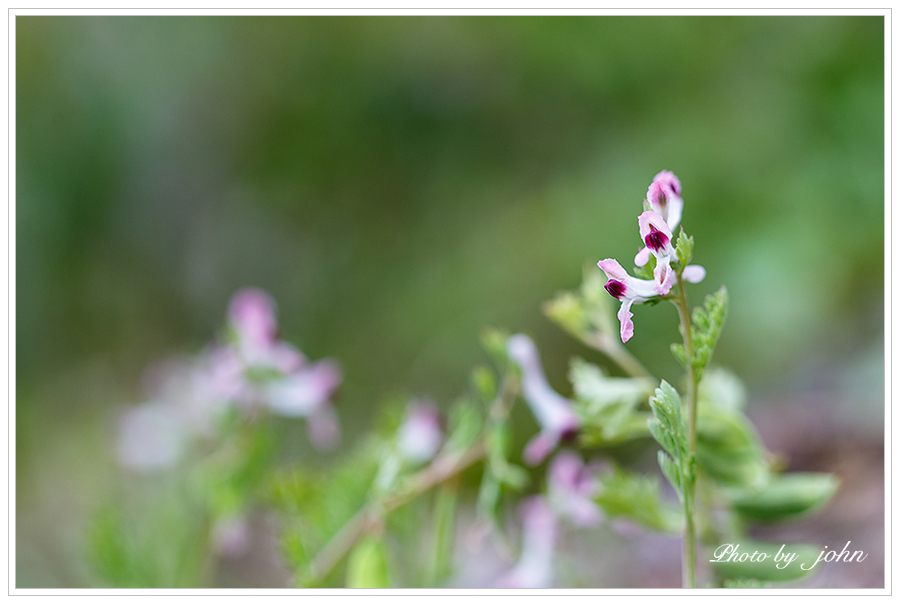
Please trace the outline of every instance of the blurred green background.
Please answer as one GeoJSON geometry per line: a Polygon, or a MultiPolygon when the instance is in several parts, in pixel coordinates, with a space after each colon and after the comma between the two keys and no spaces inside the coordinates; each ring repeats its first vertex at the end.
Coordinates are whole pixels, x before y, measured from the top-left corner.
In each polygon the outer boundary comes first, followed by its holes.
{"type": "MultiPolygon", "coordinates": [[[[752,405],[786,405],[803,396],[880,443],[883,432],[884,228],[884,21],[877,17],[16,17],[16,394],[17,578],[19,586],[86,586],[92,581],[81,550],[84,519],[118,477],[111,455],[117,407],[141,401],[143,368],[168,355],[198,351],[222,326],[229,296],[241,286],[262,286],[278,301],[283,335],[312,358],[334,357],[346,372],[338,403],[349,447],[391,393],[426,394],[445,405],[466,387],[470,366],[485,360],[477,334],[487,324],[534,335],[555,388],[569,393],[565,372],[573,354],[599,360],[543,318],[539,304],[559,290],[578,287],[584,264],[615,256],[627,267],[640,245],[636,220],[646,188],[658,170],[674,170],[684,186],[684,228],[695,237],[695,261],[707,267],[708,279],[690,292],[694,303],[723,283],[733,304],[716,360],[746,379],[752,405]]],[[[635,308],[635,337],[627,346],[658,375],[674,380],[680,373],[667,345],[679,339],[675,308],[635,308]]]]}

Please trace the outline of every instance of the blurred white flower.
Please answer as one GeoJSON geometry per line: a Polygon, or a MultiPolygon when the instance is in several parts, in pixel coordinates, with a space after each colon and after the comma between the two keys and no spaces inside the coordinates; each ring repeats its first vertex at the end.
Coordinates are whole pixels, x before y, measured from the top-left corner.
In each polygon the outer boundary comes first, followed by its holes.
{"type": "Polygon", "coordinates": [[[397,449],[403,457],[416,464],[427,462],[435,456],[443,443],[444,435],[439,411],[432,404],[421,402],[411,404],[407,411],[407,415],[398,432],[397,449]]]}
{"type": "Polygon", "coordinates": [[[187,441],[187,434],[184,423],[177,410],[167,403],[151,402],[127,409],[120,418],[118,428],[117,457],[120,464],[127,468],[140,471],[149,471],[168,467],[175,464],[185,448],[187,441]]]}

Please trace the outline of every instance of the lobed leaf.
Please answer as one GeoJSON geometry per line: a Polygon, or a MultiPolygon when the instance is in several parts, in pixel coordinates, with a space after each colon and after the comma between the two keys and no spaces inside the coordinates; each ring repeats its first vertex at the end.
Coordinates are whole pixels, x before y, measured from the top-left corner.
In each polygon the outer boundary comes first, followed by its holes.
{"type": "Polygon", "coordinates": [[[765,522],[775,522],[798,516],[818,509],[825,505],[836,492],[839,482],[835,475],[824,473],[793,473],[771,478],[766,484],[756,489],[739,491],[731,495],[732,507],[744,517],[765,522]]]}
{"type": "Polygon", "coordinates": [[[681,228],[676,242],[676,254],[681,266],[687,266],[692,257],[693,248],[694,242],[692,237],[686,235],[683,228],[681,228]]]}

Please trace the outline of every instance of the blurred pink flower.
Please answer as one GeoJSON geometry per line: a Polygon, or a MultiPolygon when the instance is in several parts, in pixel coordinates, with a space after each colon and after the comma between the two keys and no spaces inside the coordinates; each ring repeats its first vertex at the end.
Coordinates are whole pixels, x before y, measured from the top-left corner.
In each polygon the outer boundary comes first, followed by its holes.
{"type": "Polygon", "coordinates": [[[278,339],[275,304],[266,293],[258,289],[243,289],[234,295],[229,306],[229,322],[234,333],[237,352],[244,363],[249,367],[271,368],[286,373],[296,370],[305,362],[305,357],[294,347],[278,339]]]}
{"type": "Polygon", "coordinates": [[[240,558],[249,551],[251,533],[248,521],[244,515],[237,515],[218,519],[215,523],[212,530],[212,541],[214,551],[222,556],[232,558],[240,558]]]}
{"type": "Polygon", "coordinates": [[[232,405],[248,416],[264,406],[276,415],[307,418],[311,443],[318,448],[328,448],[338,443],[340,432],[338,418],[328,400],[342,379],[340,371],[334,361],[324,360],[308,365],[304,356],[291,345],[278,339],[274,303],[266,293],[256,289],[244,289],[235,294],[229,305],[229,324],[233,336],[224,344],[212,346],[188,361],[170,361],[155,367],[150,373],[151,402],[126,411],[119,426],[118,456],[123,466],[135,469],[150,469],[174,464],[192,436],[213,437],[221,414],[232,405]]]}
{"type": "Polygon", "coordinates": [[[287,375],[270,380],[266,386],[263,396],[265,403],[274,414],[286,417],[307,418],[311,443],[319,449],[327,449],[336,445],[339,439],[340,431],[339,422],[329,399],[341,380],[341,372],[336,364],[329,360],[323,360],[313,364],[303,366],[287,375]]]}
{"type": "Polygon", "coordinates": [[[569,451],[562,451],[556,455],[550,465],[548,481],[549,502],[555,512],[578,526],[593,527],[600,523],[602,516],[600,508],[593,500],[599,489],[599,483],[591,474],[577,454],[569,451]]]}
{"type": "Polygon", "coordinates": [[[527,444],[524,454],[524,460],[531,465],[538,465],[557,446],[560,441],[574,436],[580,427],[580,420],[571,408],[570,401],[553,390],[547,381],[542,368],[536,346],[530,338],[522,334],[517,334],[510,337],[507,343],[507,351],[511,359],[521,368],[523,396],[541,427],[540,433],[527,444]]]}
{"type": "Polygon", "coordinates": [[[522,527],[522,551],[517,564],[497,581],[496,587],[505,588],[546,588],[552,586],[553,576],[553,558],[557,527],[556,517],[543,496],[532,496],[521,503],[522,527]]]}
{"type": "Polygon", "coordinates": [[[407,415],[398,432],[397,446],[401,455],[408,460],[416,464],[420,464],[428,461],[436,455],[444,440],[444,433],[439,412],[432,404],[425,402],[417,402],[411,404],[407,410],[407,415]]]}

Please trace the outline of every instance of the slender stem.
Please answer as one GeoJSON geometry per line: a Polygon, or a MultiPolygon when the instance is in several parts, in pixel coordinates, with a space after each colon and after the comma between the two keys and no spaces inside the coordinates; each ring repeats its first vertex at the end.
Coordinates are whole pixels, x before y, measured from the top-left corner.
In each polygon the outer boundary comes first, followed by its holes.
{"type": "Polygon", "coordinates": [[[307,581],[314,584],[322,581],[364,535],[380,525],[386,515],[421,495],[433,487],[455,476],[482,459],[486,453],[486,447],[482,439],[460,454],[443,456],[408,480],[405,487],[379,501],[369,503],[347,522],[319,553],[308,568],[307,581]]]}
{"type": "Polygon", "coordinates": [[[690,310],[681,273],[677,272],[677,279],[679,294],[675,301],[681,322],[687,368],[687,397],[689,462],[691,469],[688,473],[689,479],[685,485],[683,494],[685,518],[683,541],[683,587],[696,588],[696,564],[697,542],[693,507],[695,492],[695,484],[693,466],[696,453],[697,437],[697,381],[693,366],[694,354],[692,340],[692,326],[690,316],[690,310]]]}
{"type": "Polygon", "coordinates": [[[628,374],[632,377],[639,378],[650,378],[656,380],[653,376],[636,357],[635,357],[620,343],[608,334],[595,332],[581,337],[582,341],[587,345],[603,353],[611,359],[617,364],[628,374]]]}

